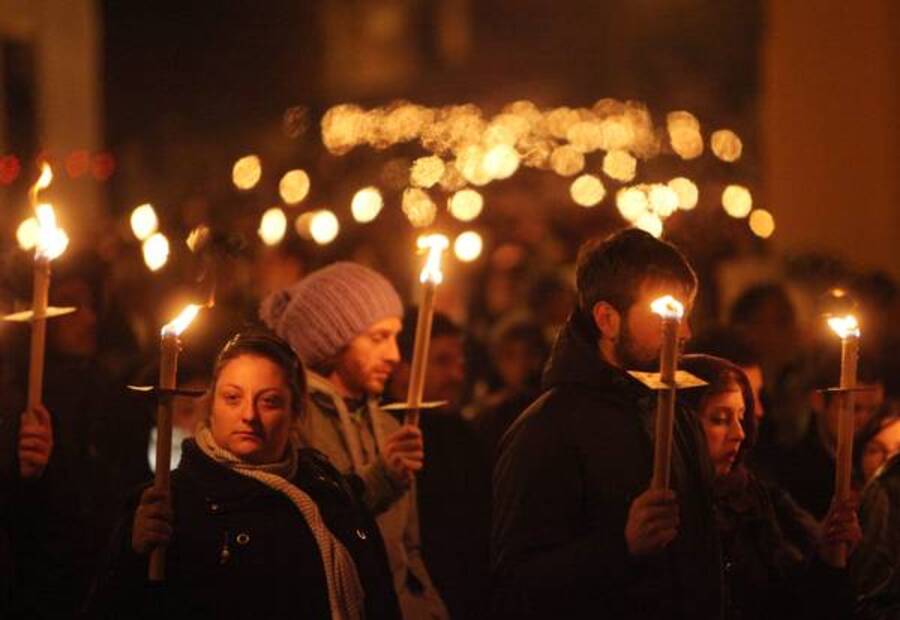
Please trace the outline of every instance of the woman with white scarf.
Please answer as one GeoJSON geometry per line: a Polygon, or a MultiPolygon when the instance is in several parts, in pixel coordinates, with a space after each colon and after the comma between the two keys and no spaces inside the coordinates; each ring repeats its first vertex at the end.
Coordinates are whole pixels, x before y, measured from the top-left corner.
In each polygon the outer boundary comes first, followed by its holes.
{"type": "Polygon", "coordinates": [[[362,501],[363,485],[357,478],[342,476],[320,452],[300,447],[291,430],[306,406],[306,386],[301,383],[304,373],[289,346],[269,332],[254,330],[236,335],[224,346],[216,362],[209,394],[209,414],[192,439],[184,441],[181,465],[172,473],[170,494],[165,495],[148,486],[115,537],[111,563],[99,579],[88,608],[88,616],[101,617],[284,618],[328,618],[344,620],[400,617],[380,533],[362,501]],[[160,585],[146,581],[149,553],[160,545],[166,548],[166,581],[160,585]]]}

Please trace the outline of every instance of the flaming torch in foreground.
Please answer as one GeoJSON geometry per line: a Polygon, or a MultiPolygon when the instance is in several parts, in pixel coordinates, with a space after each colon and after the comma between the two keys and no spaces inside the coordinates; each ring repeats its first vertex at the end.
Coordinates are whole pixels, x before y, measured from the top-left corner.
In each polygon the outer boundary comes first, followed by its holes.
{"type": "MultiPolygon", "coordinates": [[[[198,314],[202,306],[190,304],[172,321],[161,329],[161,351],[158,393],[157,426],[156,467],[154,485],[157,490],[168,492],[169,484],[172,432],[172,399],[176,391],[177,362],[180,344],[179,337],[198,314]]],[[[149,566],[149,580],[162,582],[165,578],[165,548],[157,547],[152,553],[149,566]]]]}
{"type": "Polygon", "coordinates": [[[29,378],[26,416],[33,421],[33,408],[41,403],[42,394],[46,331],[46,319],[74,312],[75,308],[54,308],[48,306],[48,300],[50,280],[50,261],[60,256],[67,248],[69,240],[64,230],[58,227],[53,207],[48,203],[38,203],[39,192],[49,186],[53,178],[52,170],[48,164],[44,161],[40,177],[29,191],[29,198],[34,209],[38,226],[35,250],[32,310],[5,316],[5,320],[19,322],[32,321],[30,349],[29,378]]]}
{"type": "MultiPolygon", "coordinates": [[[[854,431],[854,392],[856,388],[860,330],[856,319],[852,314],[828,318],[828,325],[841,339],[842,347],[840,383],[836,395],[840,400],[836,455],[835,484],[834,501],[843,502],[850,498],[854,431]]],[[[846,566],[847,546],[841,546],[834,551],[835,565],[846,566]]]]}
{"type": "Polygon", "coordinates": [[[437,286],[444,280],[441,270],[441,253],[449,247],[447,236],[436,234],[421,237],[418,241],[418,248],[428,252],[425,264],[420,275],[420,281],[422,285],[422,299],[419,307],[407,398],[405,420],[407,424],[418,425],[424,390],[425,372],[426,372],[436,291],[437,286]]]}
{"type": "Polygon", "coordinates": [[[651,303],[651,310],[662,318],[662,344],[660,354],[660,371],[659,380],[662,385],[657,394],[657,413],[655,425],[654,460],[653,475],[651,485],[651,489],[664,489],[669,487],[673,429],[675,410],[676,388],[676,376],[678,349],[677,337],[684,312],[683,305],[672,296],[668,295],[657,299],[651,303]]]}

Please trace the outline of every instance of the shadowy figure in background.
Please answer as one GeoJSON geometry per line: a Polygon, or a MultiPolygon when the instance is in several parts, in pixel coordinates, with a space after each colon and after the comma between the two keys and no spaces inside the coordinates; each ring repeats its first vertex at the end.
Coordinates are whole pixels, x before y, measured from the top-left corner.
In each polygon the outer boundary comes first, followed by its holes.
{"type": "MultiPolygon", "coordinates": [[[[460,415],[466,373],[464,331],[443,314],[436,311],[433,320],[424,389],[424,401],[446,401],[446,406],[421,412],[420,421],[428,462],[417,478],[418,505],[423,556],[435,583],[448,607],[451,617],[460,619],[485,617],[488,592],[490,517],[490,472],[474,430],[460,415]]],[[[401,359],[392,376],[386,394],[394,402],[406,402],[418,315],[417,308],[409,308],[403,322],[403,328],[398,337],[401,359]]]]}

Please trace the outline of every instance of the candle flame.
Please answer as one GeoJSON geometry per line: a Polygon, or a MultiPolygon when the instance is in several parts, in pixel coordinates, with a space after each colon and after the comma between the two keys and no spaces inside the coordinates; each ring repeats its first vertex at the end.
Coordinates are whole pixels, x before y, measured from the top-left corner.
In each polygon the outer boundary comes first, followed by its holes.
{"type": "Polygon", "coordinates": [[[180,336],[191,323],[197,315],[202,306],[194,304],[188,304],[175,319],[162,328],[161,333],[164,336],[180,336]]]}
{"type": "Polygon", "coordinates": [[[33,196],[36,198],[38,192],[49,187],[53,179],[52,167],[46,162],[41,162],[41,173],[38,179],[32,188],[33,196]]]}
{"type": "Polygon", "coordinates": [[[420,275],[420,283],[430,282],[434,284],[440,284],[443,280],[443,275],[441,271],[441,260],[442,252],[449,247],[449,240],[445,235],[439,234],[434,234],[420,237],[417,241],[418,248],[421,250],[428,250],[428,255],[425,264],[420,275]]]}
{"type": "Polygon", "coordinates": [[[68,246],[69,239],[64,230],[58,227],[53,206],[47,203],[38,204],[35,210],[39,229],[36,247],[36,257],[52,260],[61,255],[68,246]]]}
{"type": "Polygon", "coordinates": [[[852,337],[860,337],[860,331],[857,319],[852,315],[848,315],[841,317],[832,317],[828,319],[828,323],[831,328],[840,338],[845,339],[852,337]]]}
{"type": "Polygon", "coordinates": [[[683,305],[670,294],[652,301],[651,306],[651,310],[663,318],[676,319],[681,319],[684,313],[683,305]]]}

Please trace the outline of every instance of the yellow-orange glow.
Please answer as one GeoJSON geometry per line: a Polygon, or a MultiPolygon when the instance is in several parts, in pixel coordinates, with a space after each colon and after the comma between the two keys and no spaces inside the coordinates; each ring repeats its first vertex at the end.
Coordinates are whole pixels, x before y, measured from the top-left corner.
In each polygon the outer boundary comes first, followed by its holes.
{"type": "Polygon", "coordinates": [[[449,239],[444,235],[440,234],[422,235],[417,240],[417,246],[420,251],[427,251],[427,257],[420,275],[420,282],[424,283],[429,282],[436,284],[440,284],[443,280],[443,274],[441,270],[441,258],[443,251],[449,247],[449,239]]]}
{"type": "Polygon", "coordinates": [[[684,177],[677,177],[670,180],[668,185],[676,194],[678,198],[678,208],[685,210],[691,210],[695,208],[698,202],[699,196],[699,190],[694,182],[684,177]]]}
{"type": "Polygon", "coordinates": [[[28,251],[32,250],[36,246],[40,230],[40,225],[35,217],[30,217],[20,223],[16,232],[16,236],[19,247],[23,250],[28,251]]]}
{"type": "Polygon", "coordinates": [[[311,230],[310,229],[312,220],[316,213],[316,211],[308,211],[299,215],[295,220],[294,227],[297,234],[302,238],[308,240],[312,240],[311,230]]]}
{"type": "Polygon", "coordinates": [[[840,338],[845,339],[852,337],[860,337],[860,331],[857,319],[852,315],[847,315],[842,317],[830,317],[827,321],[829,326],[840,338]]]}
{"type": "Polygon", "coordinates": [[[626,182],[630,181],[635,178],[636,173],[637,159],[625,150],[611,150],[604,156],[602,168],[604,173],[611,178],[619,181],[626,182]]]}
{"type": "Polygon", "coordinates": [[[366,223],[373,221],[379,215],[383,208],[383,198],[381,193],[376,187],[370,186],[356,192],[351,202],[351,211],[354,218],[357,222],[366,223]]]}
{"type": "Polygon", "coordinates": [[[483,248],[483,241],[481,235],[473,231],[467,231],[460,234],[456,239],[454,243],[454,253],[458,260],[465,262],[471,262],[477,259],[481,255],[483,248]]]}
{"type": "Polygon", "coordinates": [[[771,213],[763,209],[757,209],[752,211],[749,217],[749,225],[753,233],[759,237],[765,239],[771,237],[775,229],[775,223],[774,218],[771,213]]]}
{"type": "Polygon", "coordinates": [[[654,213],[646,212],[639,217],[635,223],[635,227],[643,230],[658,238],[662,235],[663,229],[663,224],[661,218],[654,213]]]}
{"type": "Polygon", "coordinates": [[[483,197],[478,191],[471,189],[463,189],[453,194],[448,200],[448,210],[453,217],[461,221],[467,222],[476,219],[481,213],[483,209],[483,197]]]}
{"type": "Polygon", "coordinates": [[[637,222],[639,218],[647,212],[648,206],[648,200],[646,194],[639,187],[628,187],[622,189],[617,193],[616,200],[617,207],[623,218],[632,223],[637,222]]]}
{"type": "Polygon", "coordinates": [[[311,238],[320,245],[326,245],[332,242],[338,236],[340,229],[339,222],[335,214],[331,210],[323,209],[314,213],[309,222],[309,230],[311,238]]]}
{"type": "Polygon", "coordinates": [[[311,185],[310,177],[307,172],[301,169],[295,169],[284,174],[279,183],[279,193],[283,201],[289,205],[294,205],[303,201],[309,193],[311,185]]]}
{"type": "Polygon", "coordinates": [[[428,226],[432,224],[437,214],[437,210],[436,206],[430,197],[424,190],[417,188],[409,188],[403,193],[401,209],[414,227],[420,228],[428,226]]]}
{"type": "Polygon", "coordinates": [[[200,247],[206,244],[212,234],[209,227],[201,224],[191,231],[186,239],[186,245],[192,252],[196,252],[200,247]]]}
{"type": "Polygon", "coordinates": [[[485,171],[489,176],[495,179],[506,179],[512,176],[518,169],[520,162],[520,157],[515,148],[507,144],[499,144],[492,147],[485,153],[482,164],[485,171]]]}
{"type": "Polygon", "coordinates": [[[410,172],[410,184],[416,187],[430,188],[439,182],[444,174],[446,165],[440,157],[436,156],[428,156],[416,159],[413,163],[410,172]]]}
{"type": "Polygon", "coordinates": [[[574,202],[579,205],[585,207],[593,207],[603,200],[606,191],[601,179],[594,175],[585,174],[576,178],[572,183],[570,187],[570,194],[574,202]]]}
{"type": "Polygon", "coordinates": [[[675,319],[682,319],[684,312],[684,307],[679,301],[670,295],[666,295],[655,300],[651,303],[651,311],[659,315],[664,318],[675,319]]]}
{"type": "Polygon", "coordinates": [[[169,243],[167,238],[162,233],[156,232],[145,240],[142,245],[142,251],[145,264],[152,271],[157,271],[165,265],[168,259],[169,253],[169,243]]]}
{"type": "Polygon", "coordinates": [[[176,318],[162,328],[161,333],[162,336],[180,336],[187,328],[196,317],[202,307],[195,304],[188,304],[176,318]]]}
{"type": "Polygon", "coordinates": [[[678,209],[679,201],[678,196],[675,191],[666,185],[660,184],[652,184],[648,193],[648,199],[651,210],[662,218],[666,218],[678,209]]]}
{"type": "Polygon", "coordinates": [[[35,249],[37,257],[53,260],[62,254],[68,246],[69,239],[64,230],[58,227],[54,210],[50,204],[43,203],[36,206],[36,216],[39,228],[35,249]]]}
{"type": "Polygon", "coordinates": [[[746,187],[738,185],[729,185],[724,190],[722,196],[722,204],[725,211],[732,217],[740,219],[748,216],[752,209],[752,197],[749,190],[746,187]]]}
{"type": "Polygon", "coordinates": [[[490,182],[492,178],[485,167],[484,163],[485,151],[478,145],[472,144],[462,149],[457,156],[455,162],[455,166],[458,170],[463,178],[474,185],[481,186],[485,185],[490,182]]]}
{"type": "Polygon", "coordinates": [[[667,128],[672,148],[680,157],[687,160],[696,158],[702,154],[704,146],[698,119],[691,113],[684,111],[677,111],[667,114],[667,128]]]}
{"type": "Polygon", "coordinates": [[[132,212],[130,218],[130,226],[135,236],[138,240],[143,241],[158,230],[158,217],[152,205],[148,203],[136,207],[132,212]]]}
{"type": "Polygon", "coordinates": [[[283,210],[277,207],[273,207],[265,211],[261,218],[259,227],[257,232],[262,240],[266,245],[272,246],[277,244],[284,238],[287,228],[287,219],[283,210]]]}
{"type": "Polygon", "coordinates": [[[232,175],[233,183],[238,189],[245,190],[253,189],[259,181],[261,177],[262,171],[260,158],[255,155],[247,155],[237,160],[233,166],[232,175]]]}
{"type": "Polygon", "coordinates": [[[36,195],[40,191],[47,188],[52,183],[53,177],[52,167],[46,162],[41,162],[41,172],[38,179],[31,190],[36,195]]]}
{"type": "Polygon", "coordinates": [[[585,159],[584,154],[572,146],[565,145],[555,148],[550,156],[550,164],[553,170],[558,174],[565,177],[573,176],[579,173],[584,169],[585,163],[585,159]]]}
{"type": "Polygon", "coordinates": [[[727,129],[714,131],[710,138],[710,143],[711,149],[716,157],[725,162],[734,162],[741,158],[742,150],[742,141],[736,133],[727,129]]]}

